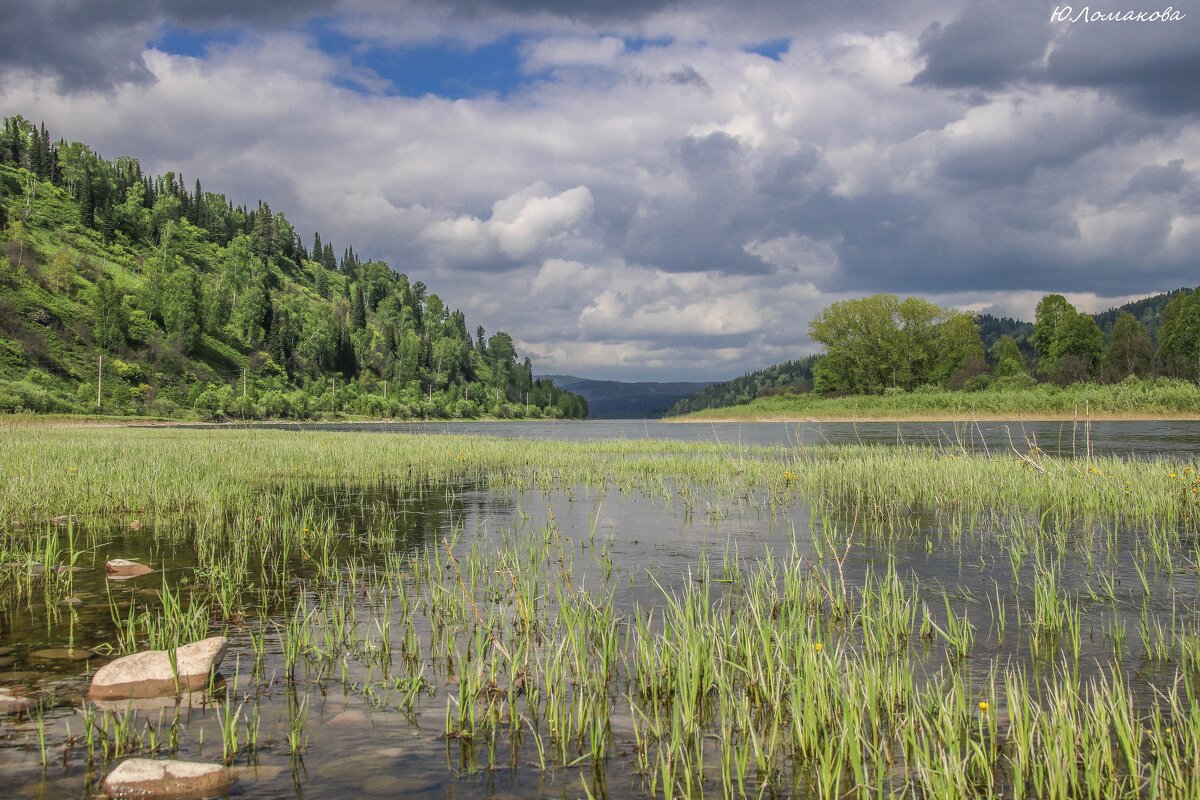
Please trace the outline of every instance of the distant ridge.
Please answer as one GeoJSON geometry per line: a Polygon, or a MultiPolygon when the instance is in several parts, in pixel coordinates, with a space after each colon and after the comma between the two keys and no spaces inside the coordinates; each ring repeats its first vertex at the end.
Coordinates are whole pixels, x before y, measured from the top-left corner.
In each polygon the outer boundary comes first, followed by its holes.
{"type": "Polygon", "coordinates": [[[663,416],[669,407],[681,399],[713,385],[714,382],[627,382],[607,380],[597,380],[569,375],[540,375],[541,379],[549,379],[555,386],[583,397],[588,403],[589,419],[656,418],[663,416]]]}

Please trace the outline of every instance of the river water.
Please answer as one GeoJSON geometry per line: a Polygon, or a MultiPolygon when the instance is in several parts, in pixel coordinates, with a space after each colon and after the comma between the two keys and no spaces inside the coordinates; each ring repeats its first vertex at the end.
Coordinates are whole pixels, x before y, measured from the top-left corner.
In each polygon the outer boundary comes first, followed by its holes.
{"type": "Polygon", "coordinates": [[[1033,443],[1053,457],[1085,457],[1090,454],[1192,461],[1200,459],[1200,421],[1181,420],[1072,422],[1068,421],[982,421],[975,423],[931,422],[729,422],[671,423],[654,420],[587,420],[579,421],[528,421],[290,423],[270,425],[301,430],[327,430],[390,433],[442,433],[578,441],[605,439],[655,439],[749,445],[811,446],[837,444],[925,445],[943,449],[981,452],[1010,451],[1012,446],[1025,453],[1033,443]]]}

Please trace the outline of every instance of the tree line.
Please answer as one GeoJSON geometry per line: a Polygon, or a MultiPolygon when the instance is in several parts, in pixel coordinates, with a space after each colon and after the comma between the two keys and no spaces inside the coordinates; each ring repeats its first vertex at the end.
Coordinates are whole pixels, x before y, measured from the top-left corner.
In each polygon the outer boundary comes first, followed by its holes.
{"type": "Polygon", "coordinates": [[[813,390],[827,394],[874,394],[912,390],[922,386],[975,390],[996,386],[1023,387],[1040,381],[1064,385],[1085,381],[1112,382],[1158,375],[1200,382],[1200,295],[1195,291],[1172,292],[1161,314],[1157,346],[1143,321],[1126,310],[1113,313],[1107,337],[1094,316],[1079,311],[1061,294],[1046,294],[1038,304],[1026,348],[1009,334],[1000,335],[986,348],[977,316],[940,307],[922,298],[880,294],[833,303],[811,321],[808,335],[825,349],[813,367],[813,390]]]}
{"type": "MultiPolygon", "coordinates": [[[[47,129],[10,116],[0,132],[0,223],[9,270],[0,277],[0,293],[49,308],[65,297],[79,313],[72,327],[55,331],[74,349],[85,349],[126,366],[127,377],[99,375],[112,383],[109,401],[116,409],[158,414],[189,408],[214,416],[306,416],[327,412],[426,417],[527,416],[582,417],[587,411],[583,398],[534,377],[530,358],[520,358],[512,337],[502,330],[489,336],[422,283],[346,246],[338,259],[332,243],[314,232],[311,250],[284,215],[263,202],[249,209],[174,173],[147,175],[135,158],[104,159],[83,143],[53,142],[47,129]]],[[[52,346],[32,354],[50,380],[83,377],[83,367],[52,346]]],[[[26,330],[9,332],[18,344],[47,336],[20,319],[26,330]]]]}

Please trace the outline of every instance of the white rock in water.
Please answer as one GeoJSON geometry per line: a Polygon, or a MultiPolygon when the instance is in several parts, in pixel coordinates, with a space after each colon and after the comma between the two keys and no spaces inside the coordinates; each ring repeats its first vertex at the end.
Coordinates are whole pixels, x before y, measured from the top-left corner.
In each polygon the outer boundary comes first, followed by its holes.
{"type": "Polygon", "coordinates": [[[115,798],[160,798],[174,800],[195,800],[226,795],[237,780],[237,775],[232,771],[218,764],[131,758],[123,762],[111,771],[102,784],[103,791],[115,798]]]}
{"type": "Polygon", "coordinates": [[[0,688],[0,714],[4,714],[17,713],[29,710],[37,706],[37,702],[30,698],[17,695],[10,690],[5,688],[0,688]]]}
{"type": "Polygon", "coordinates": [[[134,577],[150,573],[155,571],[150,567],[137,562],[125,559],[113,559],[105,562],[105,570],[107,574],[113,577],[134,577]]]}
{"type": "Polygon", "coordinates": [[[174,671],[168,651],[147,651],[120,658],[100,668],[93,677],[88,696],[95,700],[155,697],[205,689],[212,674],[223,658],[227,644],[226,637],[217,636],[176,648],[174,671]]]}

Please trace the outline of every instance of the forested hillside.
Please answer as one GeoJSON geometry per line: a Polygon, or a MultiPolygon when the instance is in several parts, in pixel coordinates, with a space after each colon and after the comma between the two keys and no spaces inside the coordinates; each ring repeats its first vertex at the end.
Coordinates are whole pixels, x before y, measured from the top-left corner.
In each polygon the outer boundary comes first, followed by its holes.
{"type": "Polygon", "coordinates": [[[668,415],[746,404],[757,398],[781,392],[795,394],[813,389],[819,394],[856,396],[944,390],[1027,390],[1041,382],[1063,386],[1079,383],[1115,383],[1132,379],[1168,378],[1200,382],[1200,293],[1181,288],[1092,315],[1080,312],[1060,294],[1046,295],[1038,305],[1034,323],[985,314],[977,315],[941,308],[921,298],[880,294],[836,303],[823,310],[810,324],[809,334],[826,352],[799,362],[789,362],[713,386],[675,404],[668,415]],[[795,372],[797,380],[783,378],[795,372]]]}
{"type": "Polygon", "coordinates": [[[702,410],[746,403],[758,396],[764,396],[783,391],[804,392],[811,389],[815,355],[801,359],[771,366],[722,383],[718,383],[677,401],[667,411],[668,417],[702,410]]]}
{"type": "Polygon", "coordinates": [[[584,399],[533,376],[529,358],[520,359],[509,333],[486,334],[424,285],[345,246],[339,259],[332,243],[315,233],[310,248],[284,215],[263,202],[249,209],[172,173],[148,176],[133,157],[106,160],[81,143],[53,142],[45,128],[10,116],[0,139],[0,411],[77,412],[154,415],[172,417],[301,418],[345,414],[379,417],[583,417],[588,412],[584,399]]]}

